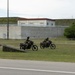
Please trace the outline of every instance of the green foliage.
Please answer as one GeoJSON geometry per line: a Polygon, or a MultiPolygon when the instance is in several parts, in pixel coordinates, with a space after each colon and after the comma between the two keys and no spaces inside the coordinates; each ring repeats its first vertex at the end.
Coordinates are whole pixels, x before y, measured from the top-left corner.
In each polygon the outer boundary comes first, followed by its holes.
{"type": "MultiPolygon", "coordinates": [[[[17,22],[17,17],[9,17],[9,23],[12,24],[16,24],[17,22]]],[[[5,17],[1,18],[0,19],[0,24],[7,24],[7,18],[5,17]]]]}
{"type": "Polygon", "coordinates": [[[72,23],[75,23],[75,19],[55,19],[55,24],[58,25],[67,26],[71,26],[72,23]]]}
{"type": "Polygon", "coordinates": [[[73,38],[74,40],[75,36],[75,24],[73,22],[72,26],[69,27],[65,29],[64,33],[64,37],[65,36],[68,38],[73,38]]]}

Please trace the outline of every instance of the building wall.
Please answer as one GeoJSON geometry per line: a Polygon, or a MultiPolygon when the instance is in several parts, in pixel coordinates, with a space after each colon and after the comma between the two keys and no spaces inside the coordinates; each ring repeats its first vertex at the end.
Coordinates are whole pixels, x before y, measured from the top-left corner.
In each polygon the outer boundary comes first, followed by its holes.
{"type": "Polygon", "coordinates": [[[13,39],[21,39],[21,27],[19,26],[11,26],[10,29],[10,38],[13,39]]]}
{"type": "MultiPolygon", "coordinates": [[[[33,38],[41,38],[50,37],[54,37],[63,36],[64,30],[66,27],[36,27],[22,26],[10,26],[9,29],[9,38],[12,39],[24,39],[28,37],[26,36],[29,36],[33,38]]],[[[5,39],[7,39],[7,27],[5,26],[0,26],[0,38],[5,39]]]]}
{"type": "Polygon", "coordinates": [[[55,27],[55,21],[46,21],[47,26],[54,27],[55,27]]]}
{"type": "Polygon", "coordinates": [[[39,38],[50,37],[54,37],[63,36],[64,30],[66,27],[26,27],[22,26],[21,29],[21,35],[22,39],[24,39],[28,36],[32,37],[33,38],[39,38]]]}
{"type": "Polygon", "coordinates": [[[7,37],[7,27],[5,26],[0,26],[0,38],[6,39],[7,37]]]}
{"type": "Polygon", "coordinates": [[[19,26],[35,26],[40,27],[38,26],[43,27],[50,26],[55,26],[55,21],[51,21],[43,20],[19,20],[18,23],[19,26]],[[52,24],[53,24],[54,25],[52,25],[52,24]]]}
{"type": "MultiPolygon", "coordinates": [[[[21,39],[21,27],[19,26],[10,26],[9,29],[9,38],[12,39],[21,39]]],[[[0,38],[3,39],[7,39],[7,27],[5,26],[0,26],[0,38]]]]}

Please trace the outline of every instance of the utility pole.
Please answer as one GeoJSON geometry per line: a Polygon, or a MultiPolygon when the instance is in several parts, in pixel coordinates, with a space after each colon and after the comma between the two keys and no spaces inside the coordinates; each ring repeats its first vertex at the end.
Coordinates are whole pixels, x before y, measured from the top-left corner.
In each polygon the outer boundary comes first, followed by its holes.
{"type": "Polygon", "coordinates": [[[9,0],[7,0],[7,39],[9,39],[9,0]]]}

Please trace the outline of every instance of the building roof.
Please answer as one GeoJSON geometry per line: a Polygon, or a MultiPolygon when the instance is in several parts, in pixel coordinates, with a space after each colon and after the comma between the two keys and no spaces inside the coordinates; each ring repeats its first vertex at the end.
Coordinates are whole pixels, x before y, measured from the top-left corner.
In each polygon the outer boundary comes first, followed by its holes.
{"type": "Polygon", "coordinates": [[[44,20],[55,21],[55,20],[47,18],[18,18],[18,20],[44,20]]]}

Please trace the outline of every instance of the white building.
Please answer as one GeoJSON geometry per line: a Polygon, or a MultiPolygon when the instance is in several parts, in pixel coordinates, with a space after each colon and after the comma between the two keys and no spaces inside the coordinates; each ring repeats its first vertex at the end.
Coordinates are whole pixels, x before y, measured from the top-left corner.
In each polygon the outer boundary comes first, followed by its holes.
{"type": "Polygon", "coordinates": [[[18,26],[35,26],[39,27],[37,26],[41,27],[45,27],[49,26],[54,27],[55,25],[55,20],[50,19],[46,18],[28,18],[30,19],[26,18],[18,18],[17,23],[18,21],[17,25],[18,23],[18,26]]]}

